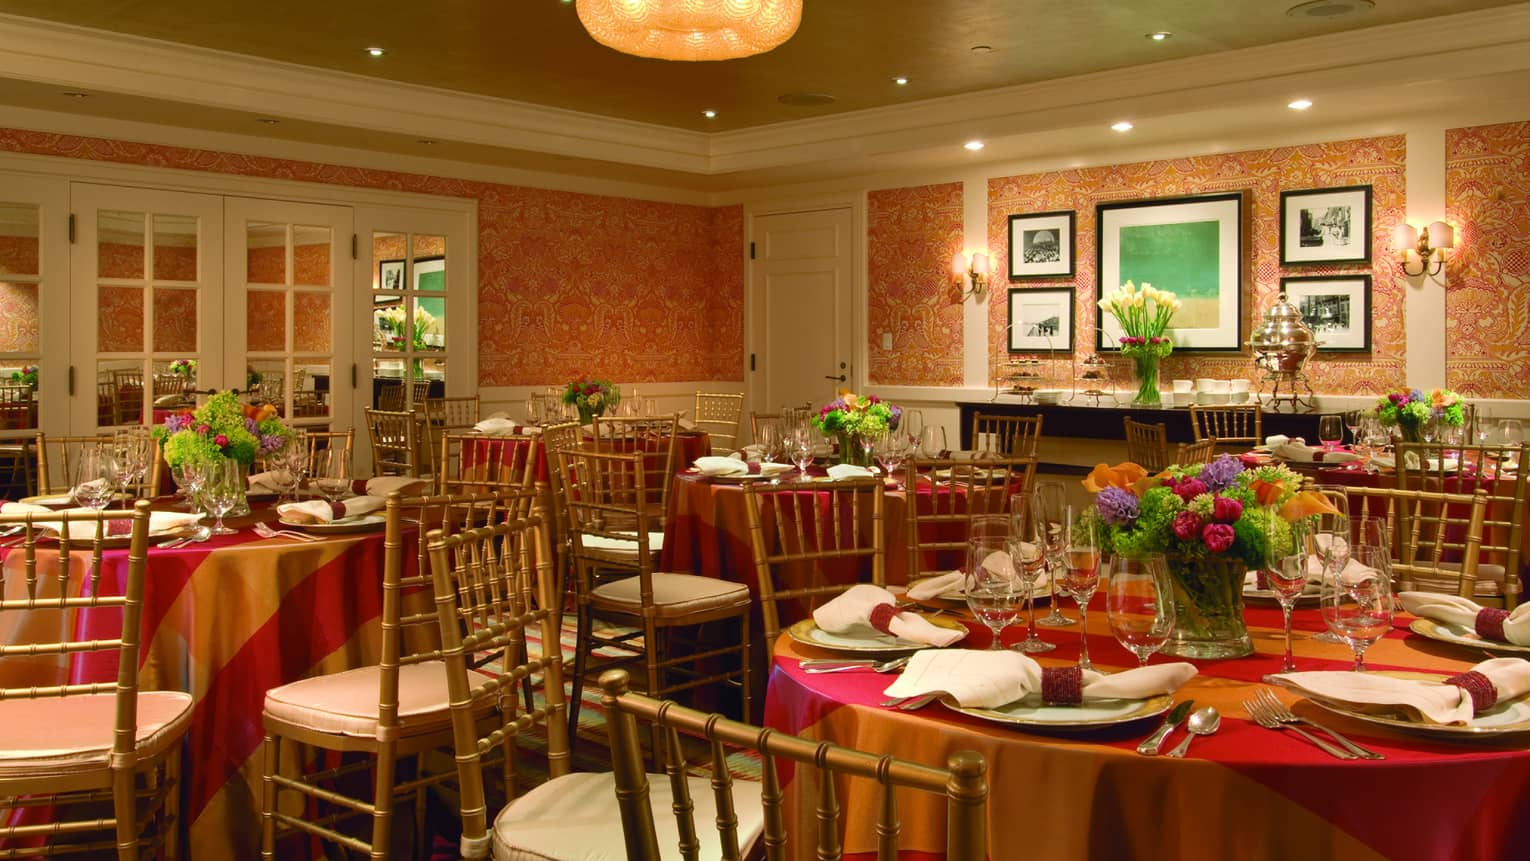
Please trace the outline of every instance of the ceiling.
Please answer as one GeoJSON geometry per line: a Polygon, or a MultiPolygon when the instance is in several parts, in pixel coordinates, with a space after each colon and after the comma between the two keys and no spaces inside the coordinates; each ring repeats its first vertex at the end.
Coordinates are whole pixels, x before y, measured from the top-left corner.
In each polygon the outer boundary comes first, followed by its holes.
{"type": "MultiPolygon", "coordinates": [[[[1084,124],[1116,114],[1236,108],[1250,96],[1256,71],[1269,91],[1275,78],[1291,78],[1287,90],[1340,90],[1367,85],[1366,74],[1318,82],[1338,54],[1382,66],[1439,46],[1392,43],[1402,27],[1414,37],[1432,19],[1486,21],[1477,37],[1444,46],[1464,50],[1493,40],[1495,9],[1519,24],[1530,20],[1530,3],[1490,0],[1325,0],[1288,10],[1297,0],[806,0],[801,29],[788,43],[762,56],[716,63],[669,62],[625,56],[592,41],[564,0],[321,0],[263,0],[259,3],[211,3],[201,0],[0,0],[0,59],[0,104],[523,168],[706,189],[727,175],[730,183],[813,179],[813,170],[772,173],[786,165],[870,162],[898,150],[883,166],[918,164],[920,150],[959,143],[962,135],[1035,135],[1084,124]],[[1162,99],[1165,88],[1141,89],[1149,71],[1163,73],[1175,92],[1202,89],[1204,98],[1162,99]],[[825,94],[833,101],[809,106],[782,102],[793,94],[825,94]],[[90,98],[61,98],[62,87],[85,92],[90,98]],[[1156,30],[1173,34],[1161,43],[1145,37],[1156,30]],[[387,49],[381,58],[367,55],[370,45],[387,49]]],[[[1516,87],[1530,61],[1487,63],[1463,74],[1508,75],[1516,87]]],[[[1441,78],[1421,56],[1412,77],[1423,87],[1441,78]]]]}

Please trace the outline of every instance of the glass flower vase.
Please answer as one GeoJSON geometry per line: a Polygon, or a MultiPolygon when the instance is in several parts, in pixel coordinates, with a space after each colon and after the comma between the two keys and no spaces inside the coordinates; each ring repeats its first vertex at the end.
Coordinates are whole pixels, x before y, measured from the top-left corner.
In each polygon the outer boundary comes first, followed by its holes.
{"type": "Polygon", "coordinates": [[[1133,356],[1133,366],[1134,380],[1137,384],[1138,390],[1132,404],[1147,406],[1157,406],[1162,402],[1158,386],[1160,357],[1149,353],[1140,353],[1133,356]]]}
{"type": "Polygon", "coordinates": [[[1254,652],[1243,615],[1243,590],[1246,568],[1241,560],[1227,557],[1193,558],[1170,555],[1169,564],[1177,617],[1174,631],[1163,649],[1164,654],[1193,659],[1223,659],[1243,657],[1254,652]]]}
{"type": "Polygon", "coordinates": [[[837,462],[843,464],[849,464],[867,467],[872,465],[872,454],[862,446],[862,439],[860,434],[840,433],[835,435],[837,440],[837,462]]]}

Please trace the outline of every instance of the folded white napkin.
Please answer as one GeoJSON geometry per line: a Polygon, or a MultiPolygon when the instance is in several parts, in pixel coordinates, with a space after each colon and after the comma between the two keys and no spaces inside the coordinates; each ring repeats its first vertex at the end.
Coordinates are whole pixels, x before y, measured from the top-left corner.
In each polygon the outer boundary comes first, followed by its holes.
{"type": "Polygon", "coordinates": [[[51,514],[54,510],[44,506],[30,503],[16,502],[5,502],[0,508],[0,514],[11,515],[13,514],[20,515],[31,513],[51,514]]]}
{"type": "Polygon", "coordinates": [[[709,476],[728,476],[752,474],[758,474],[767,476],[780,474],[791,469],[791,465],[772,463],[749,463],[741,459],[730,456],[705,456],[697,459],[693,464],[701,474],[709,476]]]}
{"type": "Polygon", "coordinates": [[[827,474],[830,479],[835,481],[853,478],[873,477],[874,473],[869,468],[851,464],[837,464],[828,468],[827,474]]]}
{"type": "MultiPolygon", "coordinates": [[[[1265,436],[1264,445],[1272,449],[1290,442],[1292,438],[1286,435],[1280,434],[1265,436]]],[[[1301,437],[1295,440],[1300,443],[1305,443],[1301,437]]]]}
{"type": "Polygon", "coordinates": [[[1359,456],[1349,452],[1328,450],[1320,446],[1307,446],[1300,437],[1271,447],[1271,452],[1276,456],[1290,461],[1320,463],[1344,463],[1358,460],[1359,456]]]}
{"type": "MultiPolygon", "coordinates": [[[[872,623],[873,611],[880,605],[894,606],[897,598],[886,589],[870,584],[858,584],[815,610],[813,616],[815,623],[821,630],[836,634],[870,633],[877,630],[872,623]]],[[[887,623],[886,632],[900,639],[942,647],[947,646],[963,638],[967,631],[937,627],[915,613],[899,612],[891,616],[887,623]]]]}
{"type": "MultiPolygon", "coordinates": [[[[179,532],[197,524],[201,517],[201,513],[159,512],[151,512],[149,520],[149,535],[159,535],[171,532],[179,532]]],[[[71,521],[66,528],[70,541],[90,541],[94,539],[97,529],[97,522],[93,520],[87,521],[71,521]]],[[[131,520],[127,518],[114,518],[107,521],[104,536],[109,537],[125,537],[131,533],[131,520]]],[[[90,508],[77,508],[58,513],[81,514],[92,513],[90,508]]],[[[59,524],[49,524],[46,528],[52,531],[58,531],[59,524]]]]}
{"type": "Polygon", "coordinates": [[[1403,592],[1398,595],[1406,610],[1414,615],[1474,630],[1483,638],[1520,645],[1530,645],[1530,604],[1522,604],[1511,612],[1482,607],[1469,599],[1449,594],[1426,592],[1403,592]],[[1502,636],[1497,636],[1500,626],[1502,636]]]}
{"type": "Polygon", "coordinates": [[[1358,673],[1347,671],[1313,671],[1272,675],[1271,681],[1312,697],[1342,703],[1362,710],[1391,711],[1400,710],[1409,719],[1441,725],[1468,725],[1476,712],[1489,710],[1495,703],[1518,697],[1530,691],[1530,661],[1517,658],[1496,658],[1479,663],[1466,673],[1452,678],[1461,680],[1463,685],[1448,683],[1445,678],[1430,681],[1403,679],[1372,673],[1358,673]]]}
{"type": "MultiPolygon", "coordinates": [[[[1043,669],[1035,660],[1020,652],[963,649],[919,652],[912,657],[902,676],[885,690],[887,696],[906,697],[938,692],[949,694],[964,707],[995,708],[1018,701],[1032,693],[1041,694],[1043,686],[1043,669]]],[[[1178,662],[1137,668],[1109,675],[1089,670],[1083,671],[1080,679],[1083,699],[1138,699],[1174,692],[1197,673],[1196,667],[1190,663],[1178,662]]]]}
{"type": "Polygon", "coordinates": [[[950,592],[963,590],[966,573],[960,569],[943,574],[927,577],[917,580],[908,587],[906,594],[910,599],[917,601],[923,601],[938,597],[950,592]]]}
{"type": "Polygon", "coordinates": [[[508,435],[520,433],[520,426],[515,422],[507,418],[492,417],[481,420],[474,425],[474,431],[489,435],[508,435]]]}
{"type": "Polygon", "coordinates": [[[398,490],[406,495],[415,495],[427,492],[432,483],[431,479],[425,479],[409,476],[379,476],[367,480],[365,485],[366,495],[380,498],[398,490]]]}
{"type": "Polygon", "coordinates": [[[383,508],[386,502],[382,497],[368,495],[355,497],[333,504],[325,500],[314,500],[278,505],[277,509],[280,519],[294,523],[329,523],[335,520],[362,515],[383,508]]]}
{"type": "MultiPolygon", "coordinates": [[[[1319,554],[1314,553],[1307,556],[1305,576],[1306,585],[1302,594],[1317,594],[1323,578],[1324,564],[1319,554]]],[[[1351,558],[1346,560],[1338,576],[1345,582],[1359,582],[1376,574],[1375,570],[1351,558]]],[[[1245,578],[1245,588],[1271,588],[1258,586],[1258,572],[1249,572],[1245,578]]],[[[1321,545],[1328,536],[1320,535],[1318,539],[1321,545]]]]}
{"type": "Polygon", "coordinates": [[[248,493],[281,493],[285,491],[288,485],[290,473],[276,470],[270,470],[248,476],[248,493]]]}

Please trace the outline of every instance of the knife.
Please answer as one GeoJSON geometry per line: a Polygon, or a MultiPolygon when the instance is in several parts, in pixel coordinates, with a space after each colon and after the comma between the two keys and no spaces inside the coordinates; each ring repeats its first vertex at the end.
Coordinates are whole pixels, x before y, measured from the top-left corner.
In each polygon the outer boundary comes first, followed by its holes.
{"type": "Polygon", "coordinates": [[[1188,717],[1193,707],[1193,700],[1186,700],[1175,706],[1170,712],[1162,725],[1140,744],[1136,749],[1139,754],[1150,756],[1157,755],[1162,747],[1167,736],[1188,717]]]}

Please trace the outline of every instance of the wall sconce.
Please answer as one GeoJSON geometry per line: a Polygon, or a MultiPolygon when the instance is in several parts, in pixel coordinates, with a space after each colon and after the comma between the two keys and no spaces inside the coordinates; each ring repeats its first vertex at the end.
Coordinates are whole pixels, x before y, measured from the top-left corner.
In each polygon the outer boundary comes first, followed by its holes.
{"type": "Polygon", "coordinates": [[[956,277],[958,286],[962,291],[961,301],[965,301],[969,296],[976,297],[982,294],[990,269],[990,258],[986,252],[978,251],[968,255],[963,252],[956,253],[952,259],[952,273],[956,277]],[[970,279],[970,288],[963,282],[970,279]]]}
{"type": "Polygon", "coordinates": [[[1421,231],[1406,223],[1400,224],[1395,235],[1400,268],[1407,276],[1419,276],[1424,274],[1437,275],[1442,271],[1447,250],[1454,247],[1454,229],[1444,221],[1435,221],[1421,231]],[[1409,264],[1415,258],[1418,262],[1418,271],[1410,271],[1409,264]]]}

